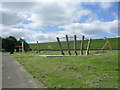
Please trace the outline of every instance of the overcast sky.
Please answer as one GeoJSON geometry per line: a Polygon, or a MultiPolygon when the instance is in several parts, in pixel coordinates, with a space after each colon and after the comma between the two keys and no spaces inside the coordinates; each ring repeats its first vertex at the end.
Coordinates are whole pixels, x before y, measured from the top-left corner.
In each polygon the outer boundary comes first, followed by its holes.
{"type": "Polygon", "coordinates": [[[58,2],[52,1],[54,2],[50,2],[46,1],[48,2],[4,2],[0,3],[0,12],[2,16],[2,22],[0,22],[0,26],[2,26],[2,37],[6,37],[10,35],[14,35],[17,39],[21,37],[24,38],[27,42],[32,43],[37,41],[42,42],[52,42],[56,41],[56,37],[64,37],[66,34],[70,36],[77,35],[77,36],[79,40],[83,34],[87,38],[91,38],[116,37],[118,36],[118,3],[116,2],[58,2]]]}

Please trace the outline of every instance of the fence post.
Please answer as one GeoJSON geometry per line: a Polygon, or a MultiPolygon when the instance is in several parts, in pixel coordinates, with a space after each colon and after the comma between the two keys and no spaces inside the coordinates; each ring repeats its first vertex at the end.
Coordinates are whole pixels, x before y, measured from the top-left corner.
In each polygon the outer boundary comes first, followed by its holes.
{"type": "Polygon", "coordinates": [[[77,54],[77,45],[76,38],[77,38],[75,34],[74,36],[74,52],[76,56],[77,54]]]}
{"type": "Polygon", "coordinates": [[[40,52],[40,46],[37,40],[38,52],[39,54],[40,52]]]}
{"type": "Polygon", "coordinates": [[[59,38],[58,36],[57,38],[58,44],[60,48],[61,54],[64,55],[65,55],[62,48],[59,38]]]}
{"type": "Polygon", "coordinates": [[[83,55],[83,51],[84,45],[84,36],[82,36],[81,46],[80,55],[83,55]]]}
{"type": "Polygon", "coordinates": [[[67,34],[66,36],[67,48],[69,55],[71,55],[69,42],[67,34]]]}
{"type": "Polygon", "coordinates": [[[89,55],[89,51],[91,43],[91,39],[92,41],[91,37],[88,42],[87,50],[86,51],[86,55],[89,55]]]}

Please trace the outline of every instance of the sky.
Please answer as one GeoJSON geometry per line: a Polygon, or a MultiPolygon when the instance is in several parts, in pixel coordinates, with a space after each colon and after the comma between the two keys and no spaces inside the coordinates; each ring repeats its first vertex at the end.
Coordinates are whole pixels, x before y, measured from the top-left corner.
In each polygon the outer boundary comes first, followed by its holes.
{"type": "MultiPolygon", "coordinates": [[[[1,18],[0,27],[2,27],[1,32],[2,32],[1,36],[4,38],[10,36],[10,35],[14,36],[18,39],[21,38],[25,39],[28,43],[35,43],[36,41],[43,42],[54,42],[56,41],[56,37],[60,37],[61,38],[66,36],[64,35],[72,36],[77,35],[77,39],[80,40],[83,34],[86,38],[91,38],[96,39],[106,37],[111,38],[118,37],[118,2],[69,2],[70,1],[64,2],[58,2],[54,0],[51,2],[48,1],[44,2],[27,2],[1,2],[0,5],[0,16],[1,18]]],[[[60,40],[65,40],[64,38],[60,40]]]]}

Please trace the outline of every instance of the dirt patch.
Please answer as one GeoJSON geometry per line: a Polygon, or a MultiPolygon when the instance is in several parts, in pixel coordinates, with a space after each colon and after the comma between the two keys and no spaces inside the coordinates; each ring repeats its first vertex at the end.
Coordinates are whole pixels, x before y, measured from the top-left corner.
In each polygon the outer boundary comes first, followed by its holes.
{"type": "Polygon", "coordinates": [[[62,71],[67,70],[77,70],[81,69],[77,67],[73,65],[74,66],[69,66],[65,65],[67,66],[61,66],[56,69],[60,70],[64,70],[62,71]]]}

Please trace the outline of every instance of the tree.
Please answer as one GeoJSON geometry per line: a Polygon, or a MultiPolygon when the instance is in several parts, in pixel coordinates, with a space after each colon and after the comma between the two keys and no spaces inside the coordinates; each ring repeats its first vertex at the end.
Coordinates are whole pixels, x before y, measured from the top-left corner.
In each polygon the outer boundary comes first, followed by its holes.
{"type": "MultiPolygon", "coordinates": [[[[20,46],[21,47],[22,46],[22,42],[24,42],[24,50],[26,51],[30,50],[29,44],[23,39],[21,37],[17,42],[17,39],[13,36],[8,36],[10,37],[2,38],[2,49],[5,49],[5,51],[10,52],[14,52],[15,46],[20,46]]],[[[18,50],[19,52],[19,47],[18,50]]]]}
{"type": "Polygon", "coordinates": [[[23,39],[21,38],[17,41],[17,45],[22,46],[22,42],[24,42],[24,50],[26,51],[30,50],[29,44],[23,39]]]}
{"type": "Polygon", "coordinates": [[[17,41],[15,37],[13,36],[8,36],[10,37],[2,38],[2,48],[6,50],[4,51],[11,52],[9,51],[14,51],[15,46],[17,41]]]}

